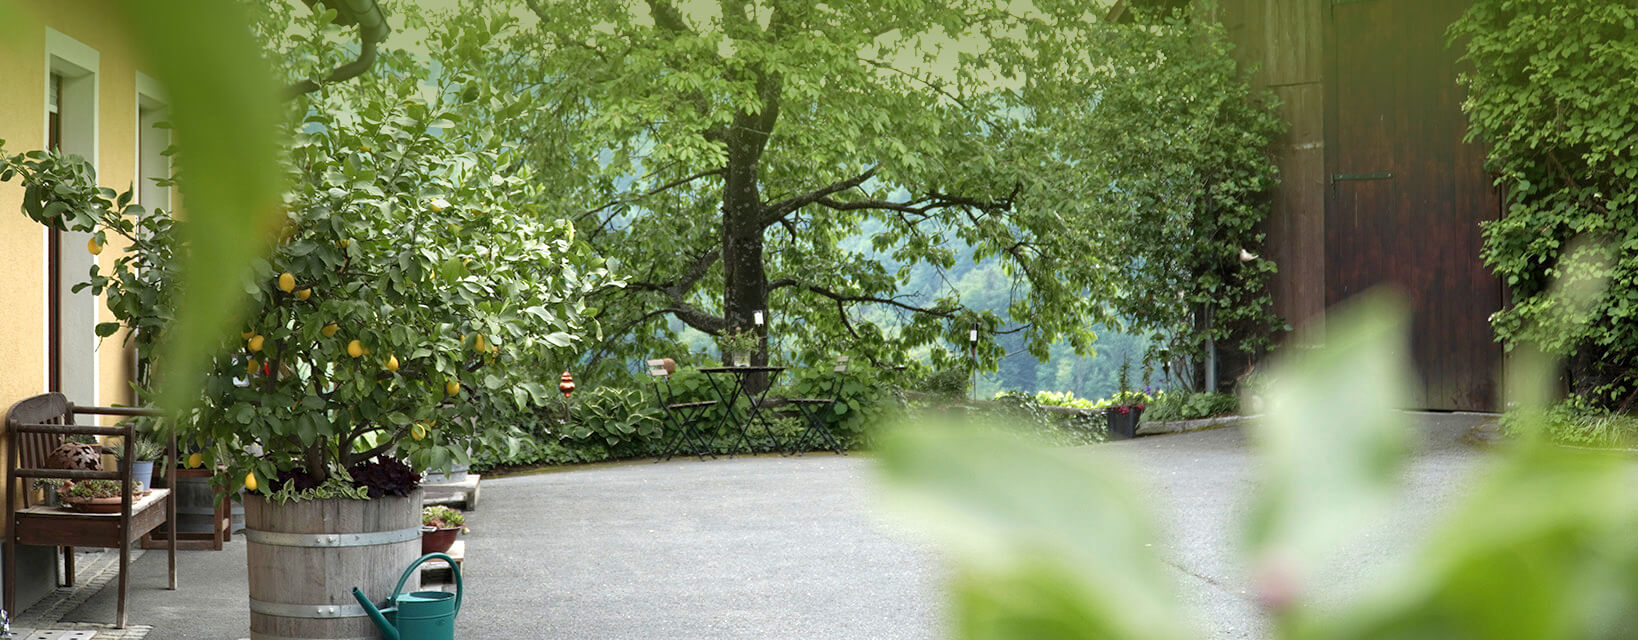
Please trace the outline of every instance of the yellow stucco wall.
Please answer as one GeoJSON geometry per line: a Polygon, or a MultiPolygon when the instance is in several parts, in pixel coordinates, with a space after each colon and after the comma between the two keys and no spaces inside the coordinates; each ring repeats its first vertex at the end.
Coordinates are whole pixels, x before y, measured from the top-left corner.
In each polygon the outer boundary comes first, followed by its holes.
{"type": "MultiPolygon", "coordinates": [[[[96,167],[99,183],[120,192],[130,187],[135,179],[137,146],[137,65],[119,21],[110,15],[112,8],[103,0],[12,0],[11,7],[22,18],[5,27],[0,42],[0,133],[7,155],[42,148],[46,143],[47,28],[53,29],[97,52],[96,87],[97,116],[96,167]]],[[[15,181],[0,186],[0,309],[0,412],[20,399],[46,391],[46,236],[44,228],[20,212],[22,189],[15,181]]],[[[106,405],[131,402],[128,380],[132,359],[121,334],[101,341],[97,350],[98,398],[70,398],[74,402],[106,405]]],[[[106,268],[124,251],[119,243],[104,249],[97,261],[106,268]]],[[[100,321],[114,320],[99,301],[100,321]]],[[[64,278],[83,279],[84,272],[64,273],[64,278]]],[[[84,247],[65,247],[65,251],[84,251],[84,247]]]]}
{"type": "MultiPolygon", "coordinates": [[[[135,181],[137,92],[136,77],[138,69],[119,21],[110,18],[108,5],[97,0],[30,0],[18,3],[33,22],[14,29],[0,51],[0,135],[9,154],[45,146],[46,28],[54,29],[98,52],[97,87],[97,173],[100,184],[123,192],[135,181]]],[[[21,188],[14,183],[0,185],[0,255],[7,256],[0,266],[0,298],[7,312],[0,315],[0,390],[0,407],[45,390],[45,234],[43,228],[20,213],[21,188]]],[[[71,400],[102,404],[130,402],[127,380],[131,362],[120,335],[102,341],[98,349],[99,398],[71,400]]],[[[124,251],[117,243],[102,252],[98,262],[106,267],[124,251]]],[[[102,321],[113,320],[105,309],[101,309],[102,321]]],[[[84,274],[70,273],[64,277],[80,279],[84,274]]],[[[66,246],[66,252],[84,249],[66,246]]]]}

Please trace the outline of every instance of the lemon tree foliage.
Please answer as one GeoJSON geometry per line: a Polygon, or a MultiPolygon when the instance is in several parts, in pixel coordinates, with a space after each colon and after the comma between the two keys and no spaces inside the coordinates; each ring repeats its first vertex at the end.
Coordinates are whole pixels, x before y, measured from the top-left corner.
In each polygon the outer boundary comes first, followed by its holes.
{"type": "MultiPolygon", "coordinates": [[[[677,355],[676,322],[717,336],[730,329],[753,327],[754,313],[767,309],[779,349],[804,354],[813,364],[843,351],[880,361],[909,362],[929,347],[935,367],[966,359],[968,330],[980,329],[980,363],[991,368],[1004,352],[992,338],[1001,331],[1026,335],[1029,351],[1043,357],[1054,340],[1085,350],[1094,338],[1090,327],[1112,318],[1119,296],[1152,297],[1160,292],[1133,288],[1172,285],[1172,278],[1132,278],[1132,266],[1146,263],[1115,236],[1139,226],[1184,225],[1164,234],[1201,239],[1161,249],[1210,252],[1172,261],[1170,269],[1210,263],[1200,291],[1186,293],[1189,309],[1211,298],[1260,304],[1255,294],[1225,294],[1223,289],[1256,286],[1272,266],[1233,260],[1241,246],[1256,250],[1247,195],[1270,184],[1267,161],[1254,151],[1198,157],[1206,144],[1256,147],[1266,139],[1267,116],[1246,115],[1231,105],[1245,99],[1219,41],[1190,44],[1198,34],[1221,34],[1177,24],[1160,27],[1165,54],[1129,55],[1121,33],[1137,27],[1104,23],[1094,3],[1044,0],[1022,7],[997,0],[808,3],[806,2],[647,3],[471,0],[457,10],[409,17],[430,33],[427,48],[447,70],[460,70],[474,81],[460,90],[490,108],[487,122],[552,186],[545,194],[553,210],[572,211],[579,234],[630,279],[629,288],[593,294],[609,339],[592,344],[591,362],[623,370],[631,361],[656,354],[677,355]],[[969,245],[976,260],[997,259],[1011,278],[1013,295],[1002,312],[976,311],[956,291],[903,291],[915,265],[949,268],[969,245]],[[1101,93],[1146,77],[1180,56],[1211,56],[1213,63],[1166,69],[1166,84],[1116,104],[1129,111],[1100,132],[1150,136],[1156,128],[1183,150],[1150,158],[1129,158],[1134,145],[1106,146],[1087,139],[1083,127],[1098,116],[1101,93]],[[1167,171],[1119,186],[1100,168],[1124,162],[1167,162],[1167,171]],[[1141,204],[1179,202],[1166,212],[1138,222],[1116,219],[1138,213],[1141,204]],[[841,241],[878,228],[864,251],[846,251],[841,241]],[[1187,105],[1154,104],[1170,89],[1186,90],[1187,105]],[[1188,217],[1224,213],[1226,222],[1189,226],[1188,217]],[[1093,203],[1117,192],[1144,191],[1122,202],[1093,203]]],[[[1146,326],[1176,325],[1176,317],[1141,318],[1146,326]]],[[[768,360],[770,327],[753,361],[768,360]]],[[[1163,149],[1165,139],[1151,136],[1143,150],[1163,149]]]]}
{"type": "MultiPolygon", "coordinates": [[[[321,482],[335,470],[389,451],[424,469],[466,461],[468,446],[505,447],[511,434],[496,420],[550,402],[557,395],[545,363],[579,343],[584,295],[611,282],[569,223],[536,209],[538,183],[482,130],[464,127],[466,103],[423,96],[429,73],[405,52],[385,53],[375,74],[297,99],[287,139],[288,180],[281,225],[257,231],[273,236],[274,252],[252,260],[251,276],[238,284],[252,303],[237,333],[218,347],[196,410],[185,418],[184,435],[204,449],[200,464],[227,464],[229,477],[270,478],[294,468],[321,482]]],[[[108,272],[93,273],[87,287],[108,296],[109,309],[129,328],[140,359],[147,363],[172,327],[179,257],[191,248],[179,244],[177,229],[193,223],[129,203],[130,195],[97,188],[84,160],[38,152],[9,159],[6,178],[18,173],[26,184],[25,211],[44,223],[125,237],[131,247],[108,272]]],[[[330,43],[321,14],[311,30],[298,30],[289,60],[323,62],[330,43]]],[[[119,328],[109,323],[98,330],[108,336],[119,328]]]]}
{"type": "Polygon", "coordinates": [[[1638,88],[1630,80],[1638,70],[1638,8],[1631,3],[1590,0],[1509,2],[1478,0],[1450,30],[1453,46],[1463,47],[1472,69],[1461,77],[1470,94],[1464,106],[1470,123],[1468,138],[1489,144],[1488,168],[1506,194],[1506,215],[1485,225],[1485,260],[1512,292],[1510,307],[1491,317],[1499,338],[1509,348],[1528,342],[1567,359],[1568,388],[1599,409],[1629,411],[1638,406],[1638,185],[1638,162],[1631,145],[1638,132],[1638,88]],[[1572,309],[1549,294],[1550,282],[1597,282],[1609,279],[1607,293],[1593,306],[1591,322],[1579,323],[1572,309]],[[1573,239],[1580,237],[1611,249],[1611,261],[1566,261],[1573,239]]]}

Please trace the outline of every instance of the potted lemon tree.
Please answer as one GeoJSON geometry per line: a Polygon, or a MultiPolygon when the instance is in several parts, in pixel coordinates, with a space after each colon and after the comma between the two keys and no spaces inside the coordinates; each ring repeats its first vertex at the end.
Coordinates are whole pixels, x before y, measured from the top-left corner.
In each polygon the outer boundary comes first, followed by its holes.
{"type": "MultiPolygon", "coordinates": [[[[419,474],[466,462],[471,449],[501,446],[522,435],[497,417],[554,401],[553,351],[574,345],[584,321],[582,299],[596,288],[615,285],[587,245],[575,239],[571,222],[538,210],[535,181],[484,132],[459,127],[464,106],[458,98],[423,98],[424,74],[406,55],[383,58],[388,74],[299,99],[287,149],[289,173],[283,226],[271,230],[276,248],[242,285],[250,297],[238,333],[223,337],[194,412],[176,419],[182,437],[201,453],[190,463],[228,470],[217,478],[245,491],[252,632],[267,635],[359,637],[375,633],[367,617],[334,614],[352,608],[351,586],[382,599],[420,547],[419,474]],[[322,576],[295,570],[318,566],[322,576]]],[[[136,384],[144,392],[164,382],[148,378],[157,344],[168,338],[180,253],[174,231],[186,218],[132,204],[130,195],[98,188],[87,164],[77,158],[38,152],[7,157],[0,179],[20,179],[28,186],[24,212],[46,225],[93,232],[95,250],[119,246],[124,252],[82,285],[103,296],[117,321],[97,326],[102,337],[120,335],[134,346],[142,363],[136,384]]]]}

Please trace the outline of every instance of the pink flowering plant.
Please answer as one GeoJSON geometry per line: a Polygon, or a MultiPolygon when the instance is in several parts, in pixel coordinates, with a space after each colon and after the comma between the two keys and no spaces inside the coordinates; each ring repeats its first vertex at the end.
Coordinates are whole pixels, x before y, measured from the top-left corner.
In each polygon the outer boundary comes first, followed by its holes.
{"type": "Polygon", "coordinates": [[[1098,404],[1104,409],[1120,414],[1125,414],[1135,410],[1141,412],[1152,399],[1151,395],[1145,391],[1124,390],[1116,393],[1098,404]]]}

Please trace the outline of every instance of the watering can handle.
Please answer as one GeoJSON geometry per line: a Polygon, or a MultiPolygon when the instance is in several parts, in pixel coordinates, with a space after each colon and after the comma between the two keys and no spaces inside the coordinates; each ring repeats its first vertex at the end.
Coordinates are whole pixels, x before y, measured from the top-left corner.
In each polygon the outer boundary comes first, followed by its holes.
{"type": "Polygon", "coordinates": [[[462,594],[464,590],[459,564],[451,557],[444,553],[431,553],[423,556],[407,568],[388,601],[389,603],[395,601],[398,595],[402,594],[402,588],[409,578],[425,562],[432,559],[442,559],[450,565],[457,589],[455,596],[454,610],[457,615],[460,609],[462,594]]]}

